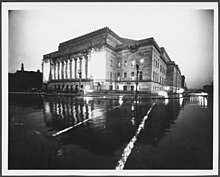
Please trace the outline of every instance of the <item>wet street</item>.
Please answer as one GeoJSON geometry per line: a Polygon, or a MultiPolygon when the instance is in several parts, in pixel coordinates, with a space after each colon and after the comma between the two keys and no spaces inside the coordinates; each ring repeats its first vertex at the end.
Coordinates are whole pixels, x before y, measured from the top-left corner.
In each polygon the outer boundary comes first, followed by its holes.
{"type": "Polygon", "coordinates": [[[15,95],[9,94],[9,169],[116,169],[120,163],[123,163],[123,169],[212,169],[213,129],[213,102],[212,97],[195,96],[170,99],[162,99],[142,98],[136,103],[131,99],[120,96],[111,99],[105,96],[95,97],[48,96],[32,95],[15,95]]]}

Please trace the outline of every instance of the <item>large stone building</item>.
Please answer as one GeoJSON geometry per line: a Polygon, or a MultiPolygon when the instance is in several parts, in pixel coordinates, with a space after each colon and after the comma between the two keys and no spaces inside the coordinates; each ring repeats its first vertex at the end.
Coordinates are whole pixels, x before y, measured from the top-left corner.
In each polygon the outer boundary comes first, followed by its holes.
{"type": "Polygon", "coordinates": [[[128,91],[132,91],[136,89],[136,82],[138,77],[138,90],[152,93],[156,93],[161,90],[165,89],[174,92],[181,88],[182,78],[180,68],[170,58],[164,48],[159,47],[155,40],[153,38],[149,38],[141,40],[133,40],[120,37],[107,27],[95,31],[59,44],[58,51],[43,55],[42,67],[43,75],[43,85],[44,89],[54,91],[68,91],[70,92],[78,90],[80,83],[80,87],[86,90],[105,90],[128,91]],[[138,74],[137,73],[136,63],[139,67],[138,74]]]}

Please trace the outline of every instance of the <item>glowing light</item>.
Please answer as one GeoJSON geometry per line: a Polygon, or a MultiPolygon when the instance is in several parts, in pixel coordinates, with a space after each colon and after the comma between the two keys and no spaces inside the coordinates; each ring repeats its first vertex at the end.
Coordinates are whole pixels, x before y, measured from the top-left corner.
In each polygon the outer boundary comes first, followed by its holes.
{"type": "Polygon", "coordinates": [[[202,106],[207,107],[208,103],[207,98],[202,96],[200,96],[198,97],[199,101],[199,104],[202,106]]]}
{"type": "Polygon", "coordinates": [[[183,93],[185,91],[183,90],[185,89],[181,88],[177,90],[177,93],[183,93]]]}
{"type": "Polygon", "coordinates": [[[165,100],[165,104],[166,106],[169,102],[169,99],[166,98],[165,100]]]}
{"type": "Polygon", "coordinates": [[[160,96],[164,96],[162,97],[168,98],[168,95],[166,91],[159,91],[158,94],[160,96]]]}
{"type": "Polygon", "coordinates": [[[94,99],[90,97],[89,97],[84,97],[84,102],[85,100],[86,104],[90,103],[88,102],[94,99]]]}
{"type": "Polygon", "coordinates": [[[180,106],[183,106],[183,97],[180,97],[179,102],[180,106]]]}
{"type": "Polygon", "coordinates": [[[209,95],[208,94],[208,93],[201,92],[200,95],[205,96],[209,95]]]}
{"type": "Polygon", "coordinates": [[[140,61],[140,63],[143,63],[144,61],[143,57],[140,61]]]}
{"type": "Polygon", "coordinates": [[[123,99],[122,101],[123,96],[119,96],[119,104],[122,105],[123,103],[123,99]]]}
{"type": "Polygon", "coordinates": [[[165,86],[164,88],[166,91],[170,90],[170,87],[169,86],[165,86]]]}

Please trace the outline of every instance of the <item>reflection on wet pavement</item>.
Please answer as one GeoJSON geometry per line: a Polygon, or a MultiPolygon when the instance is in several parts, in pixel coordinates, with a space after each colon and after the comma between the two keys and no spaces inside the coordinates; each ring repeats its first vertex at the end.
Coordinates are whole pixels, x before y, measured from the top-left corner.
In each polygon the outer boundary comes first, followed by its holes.
{"type": "MultiPolygon", "coordinates": [[[[9,129],[9,138],[13,139],[14,125],[22,125],[22,126],[32,130],[35,134],[39,133],[50,139],[54,135],[53,143],[48,147],[54,153],[50,153],[50,162],[47,167],[38,166],[39,168],[60,169],[115,169],[124,149],[134,135],[143,119],[153,102],[156,102],[146,121],[130,154],[124,167],[126,169],[210,169],[212,166],[212,132],[213,112],[212,97],[195,96],[175,99],[153,99],[144,98],[136,102],[120,97],[117,99],[97,98],[87,97],[83,98],[58,96],[45,97],[26,95],[10,95],[9,116],[9,124],[12,125],[9,129]]],[[[16,165],[12,157],[8,159],[13,169],[16,165]]],[[[12,144],[10,148],[12,152],[18,152],[18,146],[15,151],[12,144]]]]}

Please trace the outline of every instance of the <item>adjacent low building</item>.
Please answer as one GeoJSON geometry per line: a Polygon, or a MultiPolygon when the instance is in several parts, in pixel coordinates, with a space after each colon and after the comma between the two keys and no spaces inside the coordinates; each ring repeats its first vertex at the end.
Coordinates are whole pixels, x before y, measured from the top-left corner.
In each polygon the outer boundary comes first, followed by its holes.
{"type": "Polygon", "coordinates": [[[24,66],[22,63],[21,68],[21,70],[17,70],[17,72],[15,73],[9,73],[9,91],[12,92],[21,92],[36,91],[40,91],[42,87],[42,74],[39,69],[35,72],[36,71],[26,71],[24,70],[24,66]]]}
{"type": "Polygon", "coordinates": [[[120,37],[108,28],[106,27],[84,35],[59,44],[58,50],[44,55],[42,60],[43,82],[43,87],[45,90],[56,91],[63,91],[74,92],[80,87],[86,90],[98,90],[121,91],[134,91],[138,85],[137,90],[150,93],[156,93],[161,90],[168,90],[172,92],[177,92],[182,86],[182,77],[180,69],[174,61],[172,61],[164,48],[159,46],[153,38],[149,38],[141,40],[134,40],[120,37]],[[139,66],[138,71],[137,70],[137,65],[139,66]]]}

